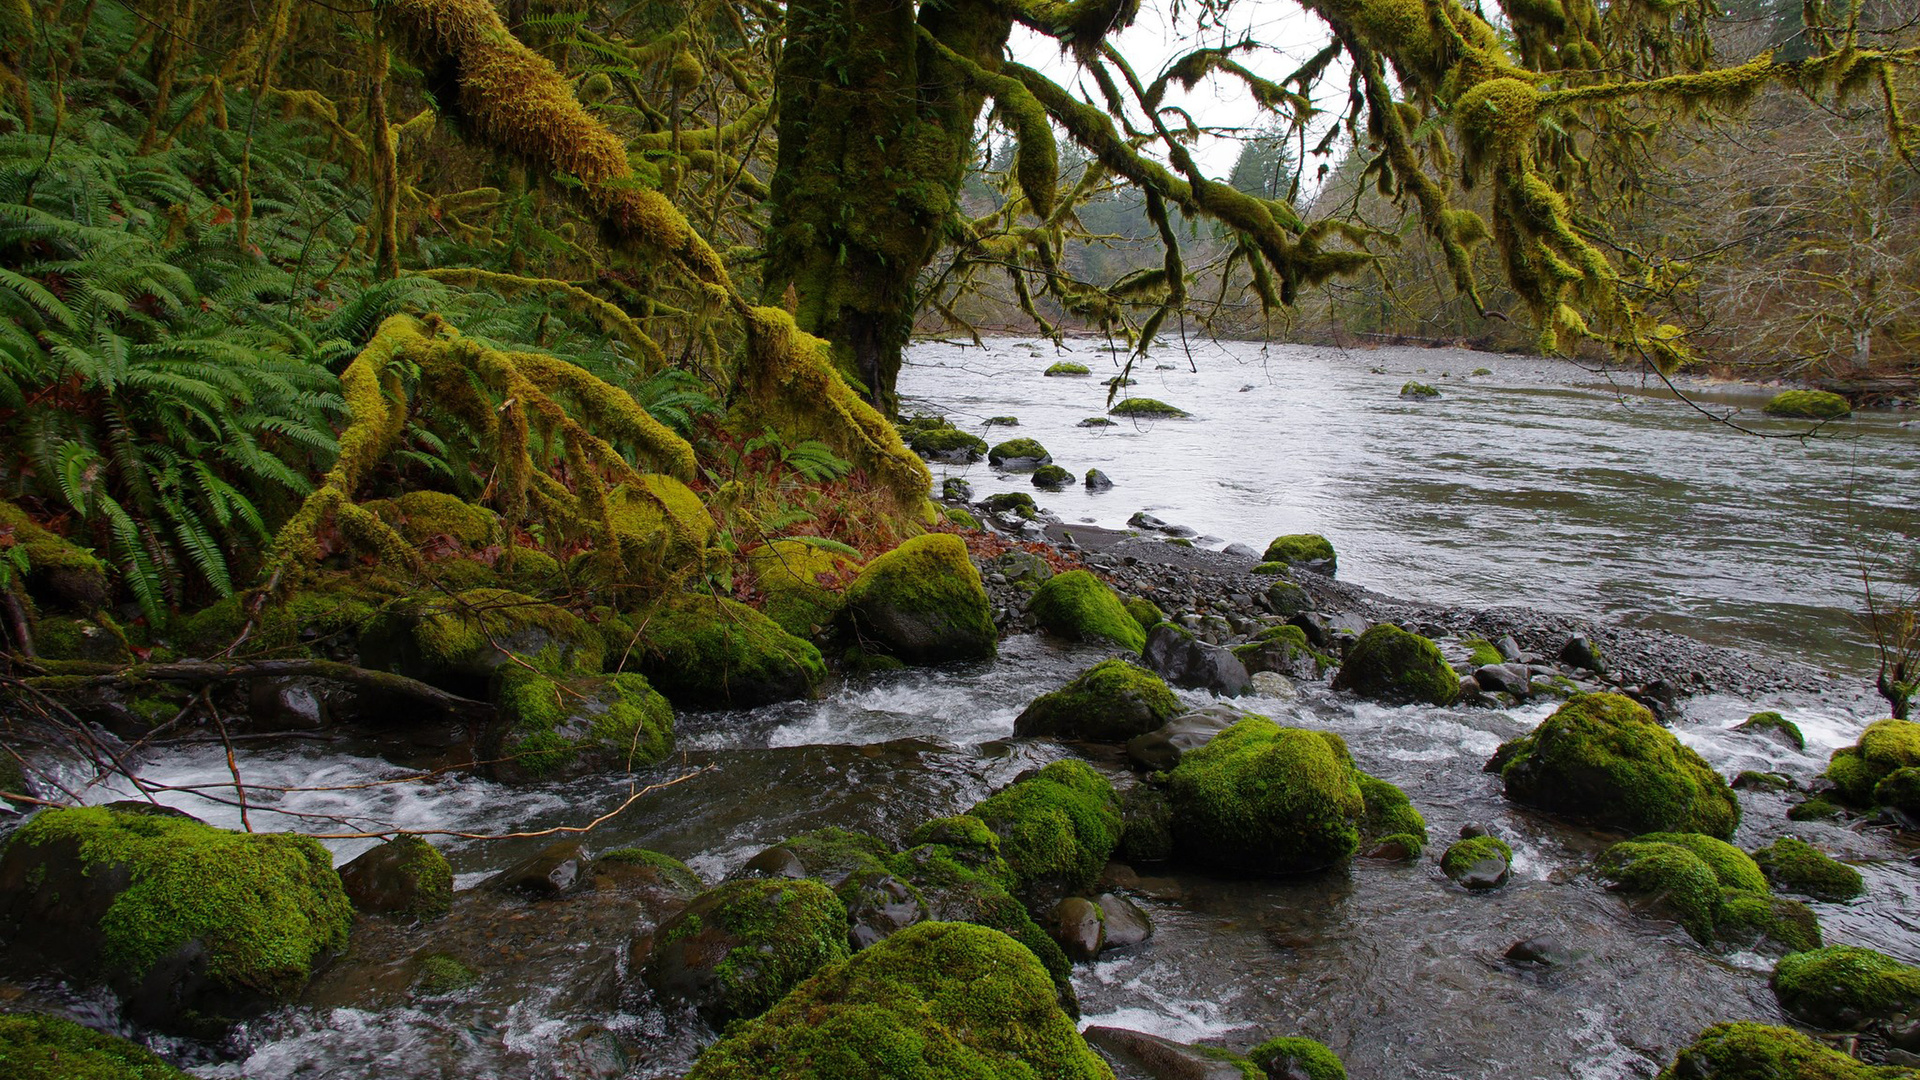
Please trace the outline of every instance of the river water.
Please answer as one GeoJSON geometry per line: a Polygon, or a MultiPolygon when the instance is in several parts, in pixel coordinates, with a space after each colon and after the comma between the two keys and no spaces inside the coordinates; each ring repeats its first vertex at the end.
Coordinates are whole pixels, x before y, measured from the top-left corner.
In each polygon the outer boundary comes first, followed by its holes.
{"type": "MultiPolygon", "coordinates": [[[[1108,353],[1008,340],[983,351],[933,343],[916,348],[902,390],[966,426],[1009,414],[1075,473],[1098,466],[1117,482],[1106,494],[1074,489],[1040,498],[1066,520],[1120,525],[1138,509],[1255,547],[1278,532],[1322,531],[1338,546],[1341,576],[1392,594],[1470,604],[1513,603],[1666,627],[1770,656],[1811,655],[1838,671],[1860,673],[1868,658],[1848,620],[1856,580],[1845,543],[1849,506],[1873,543],[1913,530],[1917,433],[1890,414],[1860,416],[1810,441],[1759,440],[1711,423],[1672,397],[1565,365],[1452,351],[1196,347],[1196,368],[1146,369],[1134,390],[1189,409],[1193,419],[1095,429],[1074,426],[1104,410],[1100,378],[1043,378],[1045,365],[1069,357],[1108,373],[1108,353]],[[1441,387],[1444,397],[1416,405],[1397,396],[1410,377],[1441,387]]],[[[1582,871],[1610,838],[1508,805],[1480,766],[1501,741],[1530,729],[1550,711],[1374,706],[1317,685],[1290,699],[1241,699],[1280,722],[1342,733],[1362,768],[1402,786],[1427,817],[1435,843],[1426,859],[1281,882],[1109,871],[1153,916],[1157,934],[1141,948],[1075,970],[1085,1020],[1243,1049],[1272,1035],[1311,1035],[1340,1052],[1354,1077],[1650,1077],[1705,1025],[1730,1018],[1782,1019],[1766,985],[1769,958],[1704,951],[1673,924],[1641,916],[1582,871]],[[1469,894],[1445,881],[1434,860],[1466,823],[1490,826],[1516,848],[1514,881],[1491,894],[1469,894]],[[1576,944],[1582,956],[1561,968],[1528,971],[1501,959],[1512,942],[1545,934],[1576,944]]],[[[404,775],[411,761],[356,742],[253,743],[241,756],[258,822],[277,820],[263,805],[375,827],[519,832],[584,821],[619,805],[635,783],[693,777],[650,795],[590,836],[597,851],[638,843],[685,859],[711,883],[788,834],[834,824],[897,839],[926,818],[960,811],[1025,769],[1069,753],[1056,744],[1009,739],[1018,710],[1106,654],[1028,636],[1008,639],[994,662],[844,680],[815,701],[680,718],[680,756],[640,777],[512,787],[461,776],[368,789],[367,780],[404,775]]],[[[712,1034],[689,1014],[656,1004],[621,975],[625,940],[570,940],[470,954],[481,984],[449,999],[409,1000],[322,979],[304,1004],[244,1028],[226,1061],[203,1059],[194,1070],[207,1078],[677,1077],[712,1034]]],[[[1758,767],[1810,777],[1877,712],[1866,695],[1750,701],[1718,696],[1690,699],[1675,732],[1727,775],[1758,767]],[[1756,708],[1779,708],[1808,734],[1804,754],[1730,731],[1756,708]]],[[[1830,941],[1866,944],[1920,963],[1920,874],[1886,833],[1786,822],[1783,797],[1745,792],[1741,845],[1758,847],[1790,829],[1861,866],[1870,891],[1854,904],[1816,904],[1830,941]]],[[[170,747],[148,762],[147,775],[173,785],[226,785],[227,761],[215,746],[170,747]]],[[[465,889],[548,841],[443,841],[465,889]]],[[[1753,423],[1761,394],[1713,387],[1699,396],[1753,423]]],[[[980,464],[963,471],[978,492],[1033,489],[980,464]]],[[[221,826],[238,827],[234,808],[176,795],[174,803],[221,826]]],[[[556,909],[518,901],[511,919],[538,923],[556,909]]],[[[341,861],[370,842],[329,841],[341,861]]]]}

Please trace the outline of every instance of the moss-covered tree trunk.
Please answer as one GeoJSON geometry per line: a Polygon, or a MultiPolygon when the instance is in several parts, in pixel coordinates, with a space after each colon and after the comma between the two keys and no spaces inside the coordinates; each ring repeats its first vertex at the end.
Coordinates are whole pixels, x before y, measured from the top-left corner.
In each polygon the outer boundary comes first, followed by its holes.
{"type": "Polygon", "coordinates": [[[890,414],[896,406],[895,383],[913,322],[916,278],[936,253],[952,215],[973,144],[974,126],[984,101],[924,39],[923,32],[989,70],[998,70],[1012,21],[982,0],[957,0],[915,8],[911,0],[796,0],[788,5],[786,42],[775,82],[779,113],[779,154],[771,188],[771,214],[764,296],[779,303],[792,288],[800,327],[830,341],[842,372],[863,384],[871,402],[890,414]]]}

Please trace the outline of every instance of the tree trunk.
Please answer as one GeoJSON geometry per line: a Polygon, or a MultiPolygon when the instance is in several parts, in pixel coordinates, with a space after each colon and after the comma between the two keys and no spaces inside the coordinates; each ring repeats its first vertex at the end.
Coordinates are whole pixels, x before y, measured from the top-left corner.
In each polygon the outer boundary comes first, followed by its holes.
{"type": "Polygon", "coordinates": [[[800,327],[831,342],[836,365],[885,413],[895,412],[897,376],[913,323],[917,277],[934,256],[956,209],[957,193],[974,149],[974,126],[984,101],[919,39],[918,28],[990,70],[999,68],[1011,20],[979,0],[924,5],[916,16],[911,0],[796,0],[789,4],[787,37],[776,79],[780,149],[772,182],[768,257],[761,295],[774,303],[793,288],[800,327]]]}

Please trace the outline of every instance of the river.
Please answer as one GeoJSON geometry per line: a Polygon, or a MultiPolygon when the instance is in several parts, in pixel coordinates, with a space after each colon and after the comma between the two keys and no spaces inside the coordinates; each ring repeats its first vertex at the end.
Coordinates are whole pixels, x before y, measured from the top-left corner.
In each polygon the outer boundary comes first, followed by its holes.
{"type": "MultiPolygon", "coordinates": [[[[1040,497],[1064,519],[1118,526],[1138,510],[1255,547],[1279,532],[1320,531],[1337,544],[1342,577],[1387,593],[1461,604],[1517,604],[1660,626],[1775,657],[1803,656],[1858,676],[1870,659],[1849,618],[1858,591],[1850,519],[1872,545],[1912,532],[1919,435],[1891,414],[1864,414],[1808,440],[1761,440],[1717,425],[1665,392],[1560,363],[1441,350],[1344,351],[1221,344],[1145,365],[1133,390],[1189,409],[1192,419],[1077,427],[1103,411],[1108,352],[1002,340],[985,350],[931,343],[916,348],[901,388],[975,431],[988,416],[1012,415],[1075,473],[1098,466],[1117,484],[1104,494],[1077,488],[1040,497]],[[1040,371],[1063,357],[1088,363],[1096,378],[1046,378],[1040,371]],[[1413,403],[1397,392],[1411,378],[1440,387],[1440,399],[1413,403]]],[[[1581,871],[1610,838],[1508,805],[1480,766],[1499,743],[1538,724],[1550,705],[1505,710],[1374,706],[1313,684],[1294,699],[1242,699],[1285,723],[1341,732],[1362,768],[1402,786],[1426,815],[1435,843],[1426,859],[1279,882],[1111,871],[1153,916],[1157,934],[1142,948],[1075,969],[1084,1020],[1244,1048],[1275,1034],[1311,1035],[1340,1052],[1354,1077],[1650,1077],[1705,1025],[1729,1018],[1781,1019],[1765,981],[1770,959],[1704,951],[1673,924],[1643,917],[1581,871]],[[1515,879],[1494,893],[1466,894],[1439,874],[1436,854],[1468,822],[1490,827],[1514,844],[1515,879]],[[1582,957],[1552,970],[1524,970],[1501,958],[1510,943],[1547,933],[1578,943],[1582,957]]],[[[897,839],[925,818],[960,811],[1022,770],[1068,753],[1059,745],[1009,739],[1019,709],[1105,654],[1022,635],[989,663],[841,680],[817,701],[680,717],[680,755],[637,781],[704,773],[651,795],[592,835],[596,850],[638,843],[685,859],[711,883],[784,835],[833,824],[897,839]]],[[[398,1003],[328,991],[241,1030],[227,1060],[201,1059],[201,1077],[312,1078],[677,1077],[712,1032],[625,982],[607,993],[566,992],[622,958],[618,943],[577,941],[533,961],[480,963],[481,985],[452,999],[398,1003]],[[581,1065],[585,1030],[607,1049],[581,1065]]],[[[463,776],[367,789],[413,764],[352,742],[255,744],[240,757],[256,803],[369,825],[499,832],[579,822],[619,805],[630,789],[627,778],[511,787],[463,776]],[[272,786],[336,789],[273,795],[272,786]]],[[[1866,694],[1756,701],[1712,695],[1689,700],[1675,732],[1725,774],[1762,767],[1811,777],[1877,713],[1866,694]],[[1729,730],[1757,707],[1778,708],[1807,732],[1804,754],[1729,730]]],[[[1920,874],[1885,833],[1786,822],[1784,797],[1745,792],[1741,846],[1759,847],[1789,829],[1859,864],[1870,886],[1860,902],[1816,905],[1831,941],[1865,944],[1920,962],[1920,874]]],[[[544,841],[444,841],[460,887],[474,886],[544,841]]],[[[227,783],[227,762],[215,745],[164,749],[146,773],[173,785],[227,783]]],[[[1695,397],[1769,433],[1789,426],[1756,418],[1761,392],[1703,386],[1695,397]]],[[[979,493],[1033,488],[979,464],[961,471],[979,493]]],[[[225,827],[240,824],[231,808],[176,796],[176,804],[225,827]]],[[[370,842],[330,841],[342,861],[370,842]]]]}

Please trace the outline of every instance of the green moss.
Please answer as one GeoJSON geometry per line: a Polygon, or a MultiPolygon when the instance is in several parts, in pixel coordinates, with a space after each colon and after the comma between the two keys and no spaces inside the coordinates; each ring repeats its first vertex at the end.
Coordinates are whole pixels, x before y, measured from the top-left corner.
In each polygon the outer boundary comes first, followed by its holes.
{"type": "Polygon", "coordinates": [[[1424,848],[1428,837],[1425,820],[1401,789],[1387,781],[1356,771],[1356,776],[1365,806],[1365,814],[1362,826],[1362,840],[1371,843],[1383,842],[1390,838],[1398,839],[1407,846],[1410,857],[1417,857],[1424,848]]]}
{"type": "Polygon", "coordinates": [[[1277,561],[1269,561],[1256,564],[1249,572],[1256,575],[1271,576],[1281,575],[1287,572],[1289,568],[1289,563],[1277,561]]]}
{"type": "Polygon", "coordinates": [[[1145,783],[1139,783],[1128,789],[1122,798],[1123,834],[1119,851],[1122,858],[1131,863],[1158,863],[1168,861],[1173,855],[1172,810],[1167,794],[1161,788],[1145,783]]]}
{"type": "Polygon", "coordinates": [[[868,563],[846,593],[846,612],[854,630],[866,647],[892,654],[909,663],[936,663],[990,658],[996,652],[998,635],[981,578],[970,560],[963,540],[951,534],[928,534],[911,539],[868,563]]]}
{"type": "Polygon", "coordinates": [[[385,843],[386,853],[395,857],[383,886],[410,898],[410,904],[383,908],[383,913],[425,920],[447,914],[452,905],[453,872],[445,856],[429,842],[419,836],[402,834],[385,843]]]}
{"type": "Polygon", "coordinates": [[[11,541],[5,547],[24,547],[27,563],[24,578],[28,591],[43,603],[66,610],[85,612],[99,607],[108,599],[106,566],[88,550],[70,542],[34,522],[26,512],[12,503],[0,499],[0,535],[11,541]]]}
{"type": "Polygon", "coordinates": [[[1464,874],[1477,864],[1485,860],[1494,859],[1510,864],[1513,854],[1511,847],[1504,841],[1489,834],[1460,840],[1448,847],[1441,860],[1442,871],[1450,878],[1456,878],[1464,874]]]}
{"type": "Polygon", "coordinates": [[[858,572],[859,564],[848,556],[799,539],[778,539],[747,552],[748,565],[766,598],[765,613],[790,634],[805,639],[833,622],[842,607],[845,584],[858,572]]]}
{"type": "Polygon", "coordinates": [[[1327,574],[1335,573],[1337,565],[1337,556],[1331,542],[1319,534],[1289,534],[1275,538],[1269,545],[1262,557],[1263,562],[1290,564],[1325,561],[1327,574]]]}
{"type": "Polygon", "coordinates": [[[1772,844],[1753,853],[1754,860],[1774,888],[1832,902],[1842,902],[1856,898],[1864,891],[1864,881],[1859,871],[1835,860],[1812,845],[1792,837],[1781,837],[1772,844]]]}
{"type": "Polygon", "coordinates": [[[160,963],[188,949],[205,950],[207,979],[222,990],[247,992],[278,1001],[288,1000],[303,986],[317,961],[344,948],[352,911],[326,849],[306,836],[226,832],[185,817],[127,813],[89,807],[42,811],[12,836],[6,852],[11,859],[19,848],[70,846],[89,875],[104,880],[125,873],[128,886],[114,896],[97,926],[106,975],[137,981],[160,963]]]}
{"type": "Polygon", "coordinates": [[[1778,733],[1785,736],[1790,743],[1798,749],[1805,750],[1805,739],[1799,728],[1776,711],[1764,711],[1753,714],[1735,729],[1760,734],[1778,733]]]}
{"type": "Polygon", "coordinates": [[[1014,730],[1017,737],[1042,736],[1093,741],[1118,742],[1157,729],[1180,712],[1179,700],[1159,676],[1140,666],[1114,658],[1086,670],[1063,687],[1037,698],[1017,717],[1014,730]]]}
{"type": "Polygon", "coordinates": [[[356,572],[319,576],[274,602],[261,605],[256,613],[249,611],[253,597],[242,593],[222,600],[173,624],[173,639],[184,654],[203,657],[223,651],[246,630],[247,636],[240,649],[249,655],[270,656],[303,655],[351,646],[396,594],[383,588],[385,583],[356,572]]]}
{"type": "Polygon", "coordinates": [[[1813,796],[1789,808],[1787,815],[1791,821],[1810,821],[1829,820],[1843,816],[1845,812],[1839,805],[1824,797],[1813,796]]]}
{"type": "Polygon", "coordinates": [[[702,891],[704,885],[699,876],[684,863],[670,856],[647,849],[635,847],[623,847],[604,852],[595,859],[596,867],[602,864],[648,867],[658,872],[667,884],[690,893],[702,891]]]}
{"type": "Polygon", "coordinates": [[[475,676],[500,666],[509,654],[519,654],[543,671],[556,674],[592,673],[602,669],[605,642],[593,628],[571,612],[526,595],[496,588],[473,588],[448,596],[428,596],[398,601],[382,612],[372,633],[380,639],[374,651],[402,671],[429,676],[444,673],[475,676]]]}
{"type": "Polygon", "coordinates": [[[1723,839],[1731,837],[1740,817],[1736,795],[1707,763],[1663,728],[1643,706],[1615,693],[1575,694],[1533,732],[1502,745],[1486,767],[1502,776],[1508,798],[1545,809],[1640,832],[1669,831],[1696,832],[1723,839]]]}
{"type": "Polygon", "coordinates": [[[607,515],[627,577],[616,584],[653,586],[679,569],[700,564],[716,530],[714,524],[699,496],[676,478],[662,474],[642,474],[632,483],[618,485],[606,495],[607,515]]]}
{"type": "Polygon", "coordinates": [[[1672,1064],[1660,1073],[1655,1080],[1903,1080],[1912,1076],[1910,1069],[1869,1066],[1792,1029],[1749,1022],[1721,1023],[1706,1029],[1694,1043],[1680,1050],[1672,1064]]]}
{"type": "Polygon", "coordinates": [[[1433,399],[1442,396],[1440,391],[1432,386],[1414,381],[1409,381],[1403,385],[1399,392],[1401,397],[1416,399],[1433,399]]]}
{"type": "Polygon", "coordinates": [[[1879,806],[1890,807],[1911,816],[1920,815],[1920,767],[1903,767],[1888,774],[1874,786],[1872,797],[1874,803],[1879,806]]]}
{"type": "Polygon", "coordinates": [[[1037,514],[1037,507],[1032,496],[1022,492],[1006,492],[987,496],[980,504],[987,511],[995,514],[1012,512],[1023,518],[1031,519],[1037,514]]]}
{"type": "Polygon", "coordinates": [[[944,510],[947,521],[967,529],[978,531],[983,527],[978,519],[971,513],[964,509],[955,507],[944,510]]]}
{"type": "Polygon", "coordinates": [[[1726,890],[1716,914],[1715,933],[1720,940],[1745,948],[1768,947],[1791,953],[1820,948],[1822,942],[1821,929],[1816,915],[1806,905],[1793,900],[1740,890],[1726,890]]]}
{"type": "Polygon", "coordinates": [[[1735,778],[1731,786],[1737,790],[1784,791],[1793,786],[1790,778],[1780,773],[1751,770],[1743,770],[1735,778]]]}
{"type": "Polygon", "coordinates": [[[1711,867],[1691,851],[1673,844],[1627,842],[1615,845],[1604,854],[1599,863],[1600,872],[1622,890],[1655,896],[1671,908],[1680,923],[1697,941],[1706,944],[1715,940],[1716,921],[1723,889],[1711,867]]]}
{"type": "Polygon", "coordinates": [[[47,660],[75,660],[122,665],[132,659],[127,640],[116,624],[102,613],[91,616],[44,615],[33,623],[32,632],[36,655],[47,660]]]}
{"type": "Polygon", "coordinates": [[[1043,374],[1047,376],[1082,376],[1090,374],[1090,369],[1085,365],[1074,362],[1061,361],[1053,364],[1046,369],[1043,374]]]}
{"type": "Polygon", "coordinates": [[[143,1047],[126,1039],[92,1030],[62,1018],[46,1015],[0,1014],[0,1074],[12,1080],[192,1080],[184,1073],[143,1047]]]}
{"type": "Polygon", "coordinates": [[[1054,576],[1043,584],[1031,599],[1028,609],[1042,628],[1061,636],[1080,641],[1109,641],[1137,654],[1145,645],[1145,632],[1139,621],[1130,614],[1122,601],[1106,583],[1087,570],[1076,570],[1054,576]]]}
{"type": "Polygon", "coordinates": [[[1480,367],[1472,370],[1470,374],[1474,376],[1484,376],[1494,374],[1491,368],[1480,367]]]}
{"type": "Polygon", "coordinates": [[[1083,427],[1096,428],[1113,426],[1115,422],[1110,418],[1103,416],[1096,416],[1083,419],[1076,426],[1083,427]]]}
{"type": "Polygon", "coordinates": [[[1882,719],[1868,726],[1863,732],[1857,745],[1859,756],[1873,772],[1876,778],[1884,776],[1899,768],[1920,766],[1920,723],[1894,719],[1882,719]]]}
{"type": "Polygon", "coordinates": [[[1012,891],[1033,909],[1048,900],[1087,891],[1093,886],[1120,839],[1122,823],[1117,800],[1110,783],[1081,761],[1067,760],[1054,762],[983,801],[970,810],[1000,837],[1000,850],[1012,873],[1012,891]]]}
{"type": "Polygon", "coordinates": [[[1122,599],[1122,605],[1127,612],[1144,631],[1166,619],[1165,613],[1151,601],[1137,596],[1130,596],[1122,599]]]}
{"type": "Polygon", "coordinates": [[[1832,419],[1848,416],[1852,411],[1850,403],[1842,396],[1831,392],[1807,390],[1789,390],[1777,394],[1762,408],[1765,413],[1779,417],[1814,419],[1832,419]]]}
{"type": "Polygon", "coordinates": [[[473,985],[479,981],[479,976],[473,969],[450,954],[438,952],[419,957],[417,972],[413,985],[416,991],[425,995],[438,996],[454,993],[473,985]]]}
{"type": "Polygon", "coordinates": [[[1722,887],[1764,894],[1769,890],[1768,880],[1755,860],[1744,852],[1721,839],[1696,833],[1659,832],[1636,836],[1631,843],[1647,844],[1664,843],[1685,848],[1697,856],[1713,870],[1722,887]]]}
{"type": "Polygon", "coordinates": [[[1473,637],[1464,640],[1462,644],[1470,651],[1471,662],[1476,668],[1504,664],[1504,657],[1497,646],[1483,638],[1473,637]]]}
{"type": "Polygon", "coordinates": [[[395,529],[407,541],[430,554],[449,554],[459,550],[477,552],[501,543],[503,534],[498,515],[488,509],[452,495],[430,491],[411,491],[391,499],[361,504],[395,529]]]}
{"type": "Polygon", "coordinates": [[[972,462],[980,460],[988,451],[988,445],[985,440],[970,433],[953,428],[917,430],[908,438],[908,445],[914,452],[930,459],[972,462]]]}
{"type": "Polygon", "coordinates": [[[1669,906],[1692,936],[1705,945],[1719,940],[1744,947],[1771,945],[1791,951],[1819,947],[1821,935],[1817,919],[1802,903],[1769,896],[1767,879],[1751,857],[1717,838],[1690,833],[1650,833],[1610,848],[1599,861],[1600,872],[1623,890],[1649,895],[1669,906]]]}
{"type": "Polygon", "coordinates": [[[1871,949],[1840,945],[1800,952],[1783,957],[1777,964],[1770,982],[1785,1011],[1807,1022],[1834,1028],[1854,1029],[1873,1019],[1887,1019],[1920,1006],[1920,970],[1871,949]]]}
{"type": "Polygon", "coordinates": [[[1844,747],[1834,751],[1822,776],[1836,785],[1833,794],[1842,801],[1855,806],[1872,806],[1872,792],[1878,780],[1873,771],[1861,758],[1856,747],[1844,747]]]}
{"type": "Polygon", "coordinates": [[[1075,482],[1072,473],[1063,467],[1057,465],[1049,464],[1041,466],[1032,473],[1031,482],[1034,486],[1051,490],[1060,490],[1070,486],[1075,482]]]}
{"type": "MultiPolygon", "coordinates": [[[[662,946],[698,936],[702,941],[691,946],[689,954],[697,963],[708,963],[715,948],[726,951],[713,966],[721,1014],[729,1018],[757,1016],[817,970],[847,957],[847,914],[839,898],[822,883],[808,879],[790,880],[749,879],[726,882],[702,895],[679,916],[660,927],[659,940],[662,946]]],[[[657,945],[654,960],[663,955],[657,945]]]]}
{"type": "Polygon", "coordinates": [[[496,774],[537,778],[584,770],[617,772],[639,769],[664,759],[673,750],[674,716],[670,703],[637,673],[558,681],[515,664],[503,667],[494,698],[505,729],[489,752],[492,758],[511,759],[511,770],[496,769],[496,774]]]}
{"type": "Polygon", "coordinates": [[[825,664],[815,646],[790,634],[761,612],[723,597],[679,596],[650,614],[634,651],[649,681],[678,705],[695,708],[729,706],[746,707],[808,695],[825,677],[825,664]]]}
{"type": "Polygon", "coordinates": [[[1349,858],[1357,847],[1366,807],[1358,775],[1343,745],[1321,733],[1282,727],[1256,716],[1235,724],[1203,746],[1185,754],[1169,778],[1176,844],[1180,856],[1224,868],[1261,873],[1297,873],[1335,865],[1349,858]]]}
{"type": "Polygon", "coordinates": [[[1112,1071],[1083,1041],[1056,1001],[1052,983],[1032,955],[1005,935],[979,926],[935,922],[910,927],[805,982],[769,1013],[732,1031],[700,1056],[687,1080],[756,1080],[777,1075],[785,1080],[944,1080],[961,1077],[1044,1077],[1050,1080],[1112,1080],[1112,1071]]]}
{"type": "Polygon", "coordinates": [[[989,463],[995,467],[1001,467],[1011,461],[1023,459],[1035,466],[1051,463],[1051,456],[1037,440],[1022,437],[1005,441],[992,447],[988,454],[989,463]]]}
{"type": "Polygon", "coordinates": [[[1000,426],[1011,427],[1019,425],[1018,418],[1013,416],[995,416],[987,418],[984,422],[984,425],[989,427],[1000,426]]]}
{"type": "Polygon", "coordinates": [[[1109,411],[1112,415],[1128,417],[1149,418],[1164,418],[1187,417],[1189,413],[1168,403],[1156,399],[1141,397],[1122,399],[1113,405],[1109,411]]]}
{"type": "Polygon", "coordinates": [[[1333,687],[1389,702],[1423,702],[1444,706],[1456,701],[1459,693],[1459,679],[1432,641],[1384,622],[1370,627],[1354,645],[1333,679],[1333,687]]]}
{"type": "Polygon", "coordinates": [[[1315,1040],[1299,1037],[1281,1037],[1269,1040],[1251,1049],[1246,1056],[1257,1066],[1273,1077],[1306,1075],[1307,1080],[1347,1080],[1348,1075],[1339,1057],[1329,1048],[1315,1040]]]}
{"type": "Polygon", "coordinates": [[[892,859],[897,874],[920,892],[934,920],[969,922],[1004,932],[1029,950],[1053,979],[1059,999],[1071,1013],[1078,1010],[1071,979],[1071,964],[1058,944],[1035,922],[1026,906],[1012,894],[1013,873],[1000,853],[999,838],[983,821],[968,814],[932,820],[914,831],[908,842],[912,846],[892,859]]]}

